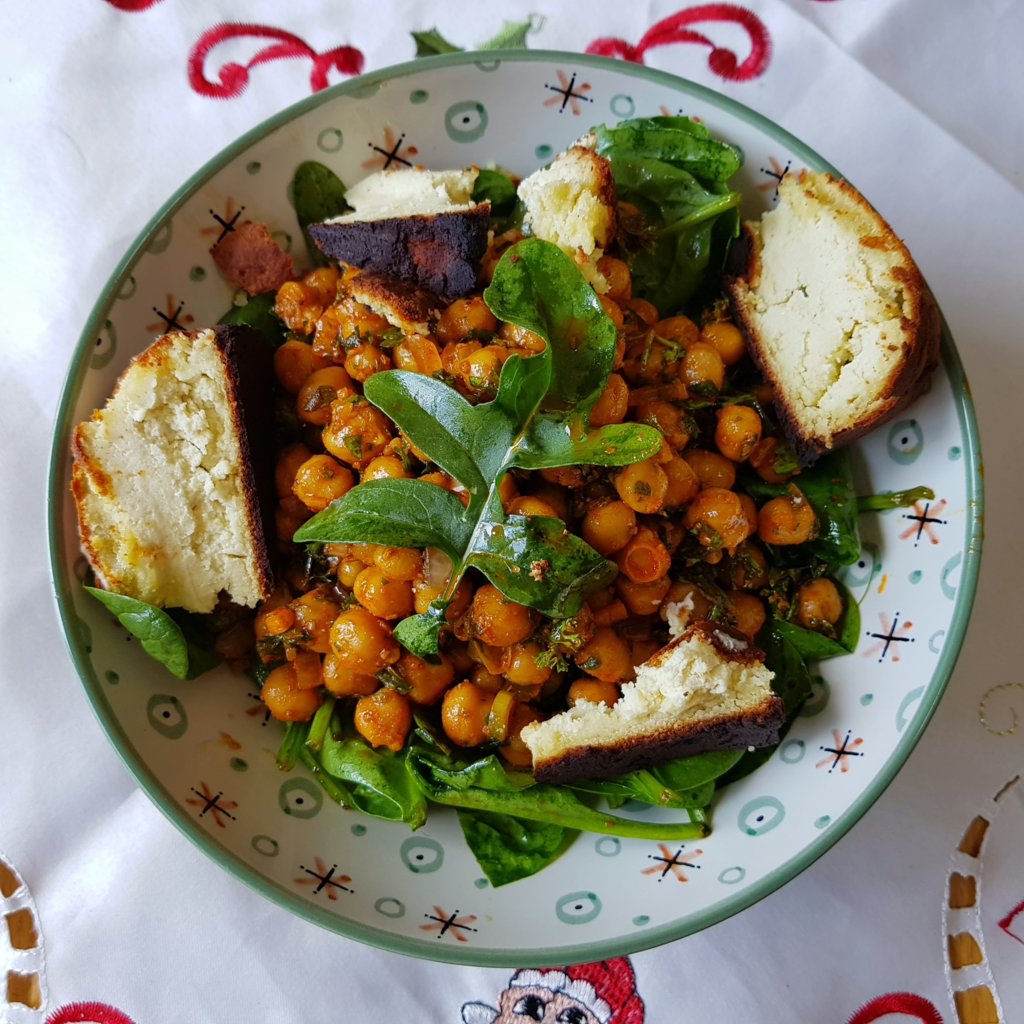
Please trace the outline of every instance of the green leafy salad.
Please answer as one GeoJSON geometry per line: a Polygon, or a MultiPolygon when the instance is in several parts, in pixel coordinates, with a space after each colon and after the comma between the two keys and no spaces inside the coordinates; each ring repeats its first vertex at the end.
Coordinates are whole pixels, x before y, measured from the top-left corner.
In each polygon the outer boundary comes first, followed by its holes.
{"type": "MultiPolygon", "coordinates": [[[[521,731],[586,701],[612,708],[636,668],[669,642],[678,618],[715,622],[744,635],[762,651],[789,723],[811,691],[811,664],[852,651],[860,631],[857,605],[835,575],[860,557],[859,508],[847,455],[836,451],[801,470],[722,296],[721,278],[729,246],[740,232],[739,195],[731,186],[742,154],[687,117],[654,117],[594,128],[593,149],[609,164],[615,184],[617,232],[588,267],[532,230],[513,176],[494,169],[479,172],[473,199],[489,201],[493,232],[480,291],[443,304],[427,331],[404,329],[353,295],[359,272],[325,261],[308,238],[314,269],[232,310],[223,321],[252,325],[275,345],[277,450],[277,588],[255,611],[224,606],[210,616],[189,616],[100,590],[90,591],[176,675],[189,679],[220,658],[256,677],[268,712],[284,724],[278,762],[283,771],[301,763],[340,806],[417,829],[437,804],[454,807],[471,851],[492,884],[501,885],[540,871],[583,831],[666,841],[707,835],[717,789],[763,764],[773,749],[714,749],[605,778],[577,777],[559,784],[537,782],[521,731]]],[[[300,165],[290,188],[301,229],[346,211],[346,186],[324,165],[300,165]]]]}

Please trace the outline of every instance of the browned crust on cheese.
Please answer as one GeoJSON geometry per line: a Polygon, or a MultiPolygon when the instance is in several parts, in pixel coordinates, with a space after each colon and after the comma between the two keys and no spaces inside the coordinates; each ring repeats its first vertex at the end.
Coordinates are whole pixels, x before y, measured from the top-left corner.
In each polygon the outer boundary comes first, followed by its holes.
{"type": "Polygon", "coordinates": [[[251,296],[277,290],[282,284],[296,277],[295,267],[291,255],[284,251],[273,237],[265,224],[246,221],[231,230],[210,249],[211,257],[226,279],[234,285],[243,289],[251,296]]]}
{"type": "Polygon", "coordinates": [[[603,206],[607,207],[610,219],[607,230],[602,237],[594,238],[598,245],[603,248],[607,248],[616,236],[618,223],[617,191],[610,160],[588,147],[575,144],[566,151],[583,159],[589,164],[596,179],[596,192],[603,206]]]}
{"type": "Polygon", "coordinates": [[[349,293],[356,299],[387,319],[389,323],[408,333],[428,333],[435,323],[440,312],[440,303],[436,295],[412,283],[376,271],[365,271],[352,279],[349,285],[349,293]]]}
{"type": "Polygon", "coordinates": [[[745,303],[745,289],[756,288],[761,276],[761,250],[757,225],[744,224],[741,236],[732,246],[725,283],[736,323],[744,334],[751,357],[764,377],[774,388],[774,403],[784,431],[801,465],[808,466],[828,451],[847,446],[896,416],[929,389],[931,373],[938,364],[941,338],[941,320],[937,304],[906,246],[872,205],[845,180],[824,173],[821,178],[866,210],[876,220],[878,232],[859,238],[860,245],[900,254],[902,265],[892,269],[909,302],[911,315],[901,318],[903,358],[880,390],[882,400],[874,412],[833,435],[830,441],[806,435],[800,422],[799,410],[787,395],[786,382],[774,373],[769,361],[763,354],[757,326],[745,303]]]}
{"type": "Polygon", "coordinates": [[[416,285],[446,300],[468,295],[476,287],[481,261],[487,249],[490,220],[490,202],[483,202],[469,209],[427,215],[423,214],[369,221],[327,222],[310,225],[309,233],[321,250],[329,257],[365,270],[373,270],[416,285]]]}
{"type": "MultiPolygon", "coordinates": [[[[654,732],[645,733],[609,746],[595,746],[567,751],[562,755],[533,763],[533,772],[538,781],[555,784],[582,778],[609,778],[670,760],[715,750],[731,750],[770,746],[777,743],[785,720],[784,704],[780,697],[771,692],[755,707],[704,722],[671,724],[654,732]]],[[[697,637],[710,644],[722,659],[748,666],[763,664],[765,655],[746,635],[722,623],[699,621],[690,625],[681,635],[652,656],[647,663],[656,666],[666,659],[675,647],[697,637]]]]}

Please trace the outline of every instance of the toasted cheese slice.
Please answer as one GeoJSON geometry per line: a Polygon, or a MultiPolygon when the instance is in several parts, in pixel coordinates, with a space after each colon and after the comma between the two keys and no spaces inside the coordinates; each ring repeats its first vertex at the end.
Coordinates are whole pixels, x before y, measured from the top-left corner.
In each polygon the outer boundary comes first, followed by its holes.
{"type": "Polygon", "coordinates": [[[637,668],[635,681],[623,684],[620,697],[613,706],[581,702],[545,721],[524,726],[521,736],[532,754],[534,774],[539,781],[559,783],[574,779],[611,777],[671,759],[714,750],[767,746],[776,742],[784,719],[783,703],[771,688],[773,674],[764,664],[764,655],[747,637],[731,628],[711,622],[697,622],[637,668]]]}
{"type": "MultiPolygon", "coordinates": [[[[258,498],[247,419],[252,419],[258,399],[246,391],[266,384],[265,396],[270,397],[269,353],[264,354],[261,339],[247,328],[234,327],[165,334],[129,364],[104,408],[76,428],[73,435],[72,491],[76,502],[83,550],[103,588],[160,606],[206,613],[214,608],[222,591],[239,605],[252,606],[269,594],[273,583],[258,498]]],[[[262,419],[270,422],[270,409],[262,409],[262,419]]]]}

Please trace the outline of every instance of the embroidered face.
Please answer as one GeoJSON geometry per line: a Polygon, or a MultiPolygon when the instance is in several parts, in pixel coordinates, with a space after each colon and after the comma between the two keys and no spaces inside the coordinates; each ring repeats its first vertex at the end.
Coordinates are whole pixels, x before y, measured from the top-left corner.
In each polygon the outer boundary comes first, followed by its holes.
{"type": "Polygon", "coordinates": [[[494,1019],[496,1024],[535,1024],[539,1022],[546,1024],[599,1024],[598,1018],[579,1002],[564,992],[553,992],[549,989],[538,986],[522,987],[514,986],[502,991],[498,1016],[494,1019]]]}

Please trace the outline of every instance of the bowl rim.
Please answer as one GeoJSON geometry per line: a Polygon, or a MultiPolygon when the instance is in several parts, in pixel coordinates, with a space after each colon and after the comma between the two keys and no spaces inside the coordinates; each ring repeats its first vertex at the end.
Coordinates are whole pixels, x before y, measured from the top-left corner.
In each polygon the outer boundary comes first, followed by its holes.
{"type": "Polygon", "coordinates": [[[96,718],[130,774],[169,821],[219,867],[283,909],[340,936],[393,952],[439,962],[488,967],[554,966],[632,954],[697,933],[752,906],[795,878],[836,844],[882,795],[912,753],[941,700],[961,651],[976,592],[981,559],[984,500],[978,424],[967,377],[943,315],[940,357],[949,379],[962,437],[967,504],[963,558],[953,614],[938,661],[914,718],[865,789],[829,827],[797,853],[736,894],[675,921],[629,935],[530,950],[494,947],[458,949],[395,934],[328,912],[253,869],[251,865],[197,825],[145,763],[109,707],[91,662],[81,649],[71,590],[76,582],[64,572],[68,539],[63,535],[63,513],[70,462],[71,412],[89,365],[86,357],[107,311],[155,232],[210,179],[255,143],[310,110],[344,96],[427,71],[474,64],[513,63],[567,63],[641,79],[699,99],[734,116],[784,143],[810,166],[841,176],[841,172],[799,139],[756,110],[709,87],[666,71],[611,58],[559,50],[495,49],[422,57],[359,75],[297,101],[255,125],[219,151],[183,182],[149,219],[114,268],[89,313],[68,365],[54,422],[47,487],[47,528],[52,592],[66,646],[96,718]]]}

